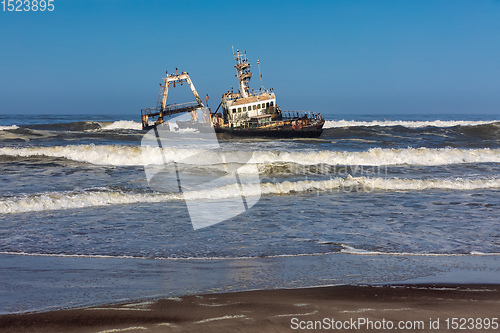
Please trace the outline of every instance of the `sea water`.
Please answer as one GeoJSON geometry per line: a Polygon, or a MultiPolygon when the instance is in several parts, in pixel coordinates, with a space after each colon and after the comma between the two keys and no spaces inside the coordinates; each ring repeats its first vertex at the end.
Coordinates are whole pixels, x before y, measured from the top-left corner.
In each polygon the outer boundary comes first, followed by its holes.
{"type": "MultiPolygon", "coordinates": [[[[10,313],[193,293],[338,284],[389,283],[396,281],[433,281],[499,283],[500,225],[500,115],[429,115],[327,116],[323,134],[318,139],[279,139],[218,137],[219,148],[228,158],[224,161],[239,171],[241,178],[257,170],[259,185],[255,204],[243,213],[204,228],[193,228],[186,203],[179,194],[159,190],[146,179],[145,165],[162,165],[160,150],[169,150],[180,157],[196,154],[207,157],[207,163],[187,167],[187,172],[206,182],[225,173],[204,146],[152,147],[140,145],[144,134],[135,116],[68,115],[21,117],[9,115],[0,117],[0,261],[2,273],[0,313],[10,313]]],[[[225,210],[225,202],[237,194],[229,187],[219,186],[192,193],[194,199],[220,201],[219,207],[202,213],[216,215],[225,210]]],[[[180,130],[172,132],[181,141],[191,130],[180,130]]]]}

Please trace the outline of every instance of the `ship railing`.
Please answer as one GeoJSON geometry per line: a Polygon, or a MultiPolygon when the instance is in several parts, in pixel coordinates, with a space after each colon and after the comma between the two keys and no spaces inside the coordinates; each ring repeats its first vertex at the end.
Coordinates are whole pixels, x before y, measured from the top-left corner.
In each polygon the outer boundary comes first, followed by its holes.
{"type": "Polygon", "coordinates": [[[286,120],[301,118],[308,117],[306,118],[318,120],[322,119],[322,117],[320,113],[313,112],[309,111],[282,111],[283,120],[284,119],[288,119],[286,120]]]}
{"type": "Polygon", "coordinates": [[[255,96],[259,96],[259,95],[272,93],[272,90],[268,90],[263,87],[262,88],[256,89],[257,90],[252,89],[248,92],[252,95],[255,96]]]}
{"type": "MultiPolygon", "coordinates": [[[[195,101],[191,102],[182,103],[167,105],[164,110],[163,113],[165,116],[194,110],[202,106],[197,102],[195,101]]],[[[151,116],[158,116],[161,110],[161,106],[157,106],[156,108],[151,108],[141,109],[141,115],[146,116],[144,115],[151,116]]]]}
{"type": "Polygon", "coordinates": [[[274,127],[283,126],[285,122],[281,121],[269,120],[270,121],[258,122],[240,122],[236,123],[236,127],[238,127],[246,129],[251,128],[249,129],[265,127],[270,128],[274,127]]]}
{"type": "Polygon", "coordinates": [[[141,109],[141,116],[155,116],[159,114],[159,109],[157,108],[144,108],[146,109],[141,109]]]}

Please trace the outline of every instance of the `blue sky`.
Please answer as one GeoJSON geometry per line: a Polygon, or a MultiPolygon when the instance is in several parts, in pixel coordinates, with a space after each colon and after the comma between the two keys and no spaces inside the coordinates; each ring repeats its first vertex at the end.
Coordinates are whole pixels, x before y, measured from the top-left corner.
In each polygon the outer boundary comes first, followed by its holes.
{"type": "MultiPolygon", "coordinates": [[[[307,110],[326,113],[357,114],[423,113],[500,114],[500,0],[470,1],[451,0],[391,1],[223,1],[95,0],[55,0],[54,12],[0,12],[0,114],[25,113],[129,114],[139,113],[140,108],[155,106],[160,81],[167,69],[170,73],[176,69],[189,72],[200,94],[209,94],[212,109],[218,105],[221,94],[237,84],[231,47],[247,50],[254,74],[250,86],[259,88],[257,62],[260,58],[264,87],[275,89],[280,107],[289,110],[307,110]]],[[[187,91],[174,91],[171,102],[183,100],[187,91]]]]}

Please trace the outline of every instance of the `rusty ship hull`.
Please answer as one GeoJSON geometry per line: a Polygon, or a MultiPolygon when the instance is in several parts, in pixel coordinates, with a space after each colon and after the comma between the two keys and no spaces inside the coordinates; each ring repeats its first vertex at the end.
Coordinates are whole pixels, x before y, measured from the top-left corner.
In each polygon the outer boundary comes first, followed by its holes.
{"type": "Polygon", "coordinates": [[[215,131],[217,133],[221,133],[228,134],[232,136],[245,137],[260,137],[283,138],[317,138],[321,136],[322,132],[321,126],[317,127],[299,130],[294,130],[290,128],[282,128],[270,130],[262,129],[240,129],[220,128],[216,128],[215,131]]]}

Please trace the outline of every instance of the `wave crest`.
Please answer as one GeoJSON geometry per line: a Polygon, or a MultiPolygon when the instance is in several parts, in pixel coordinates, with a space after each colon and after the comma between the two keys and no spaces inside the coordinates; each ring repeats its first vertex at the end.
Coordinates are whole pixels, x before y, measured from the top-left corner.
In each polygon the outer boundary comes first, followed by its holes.
{"type": "MultiPolygon", "coordinates": [[[[357,152],[345,151],[331,151],[327,150],[302,152],[272,151],[230,151],[222,152],[228,163],[246,163],[251,155],[250,163],[265,164],[275,164],[294,163],[298,165],[319,165],[323,164],[336,166],[357,165],[375,166],[406,165],[433,166],[442,165],[472,163],[500,163],[500,149],[482,148],[478,149],[442,148],[416,148],[394,149],[373,148],[366,151],[357,152]]],[[[60,158],[98,165],[129,166],[154,165],[163,165],[164,161],[160,148],[147,146],[143,147],[110,145],[70,145],[66,146],[38,147],[23,148],[9,147],[0,147],[0,155],[20,157],[42,156],[60,158]]],[[[198,161],[199,165],[212,165],[220,163],[220,152],[213,150],[187,149],[164,148],[164,153],[170,160],[183,161],[194,155],[203,156],[203,160],[198,161]]]]}
{"type": "Polygon", "coordinates": [[[500,188],[500,178],[488,179],[424,179],[374,178],[348,176],[344,178],[333,178],[328,180],[316,181],[308,180],[291,182],[287,181],[279,183],[263,183],[258,186],[244,184],[241,189],[235,184],[196,191],[187,191],[182,194],[176,193],[129,193],[122,191],[89,190],[82,192],[51,192],[20,197],[0,199],[0,213],[7,214],[94,207],[120,204],[153,203],[184,199],[189,200],[219,200],[237,197],[244,193],[245,197],[261,195],[285,195],[315,191],[363,191],[367,192],[375,190],[392,191],[457,190],[494,189],[500,188]]]}
{"type": "Polygon", "coordinates": [[[120,130],[124,129],[129,130],[142,130],[142,124],[136,121],[120,120],[121,121],[116,121],[112,123],[107,125],[102,124],[104,125],[100,128],[103,130],[120,130]]]}
{"type": "Polygon", "coordinates": [[[16,125],[12,125],[10,126],[0,126],[0,131],[8,130],[12,130],[20,128],[16,125]]]}
{"type": "Polygon", "coordinates": [[[347,127],[371,127],[376,126],[385,127],[400,126],[410,128],[437,127],[446,128],[444,127],[465,126],[473,126],[497,123],[500,122],[500,120],[484,121],[456,121],[452,120],[448,121],[437,120],[431,121],[408,121],[396,120],[392,121],[388,120],[361,121],[335,120],[327,120],[324,125],[324,129],[332,128],[347,127]]]}

